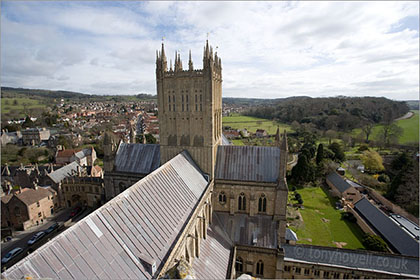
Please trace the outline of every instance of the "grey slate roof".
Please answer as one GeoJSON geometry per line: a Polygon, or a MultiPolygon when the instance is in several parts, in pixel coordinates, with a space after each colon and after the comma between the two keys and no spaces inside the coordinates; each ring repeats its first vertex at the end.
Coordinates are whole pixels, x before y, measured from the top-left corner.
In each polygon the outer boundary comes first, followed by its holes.
{"type": "Polygon", "coordinates": [[[351,187],[351,185],[345,181],[342,177],[335,172],[331,172],[327,177],[327,181],[328,180],[337,188],[340,193],[344,193],[347,189],[351,187]]]}
{"type": "Polygon", "coordinates": [[[200,249],[200,256],[194,259],[192,270],[197,279],[227,279],[230,266],[231,253],[233,246],[232,242],[221,227],[221,226],[217,218],[213,213],[213,222],[207,232],[207,238],[201,240],[200,249]]]}
{"type": "Polygon", "coordinates": [[[3,277],[13,279],[20,279],[25,275],[29,275],[34,278],[71,279],[149,279],[153,277],[140,260],[155,260],[158,273],[165,261],[171,249],[176,242],[179,234],[183,229],[208,185],[200,170],[196,168],[187,152],[183,152],[172,159],[159,168],[77,223],[4,272],[3,277]]]}
{"type": "Polygon", "coordinates": [[[246,214],[236,214],[232,216],[228,213],[220,212],[214,212],[213,216],[220,220],[220,222],[229,237],[234,243],[244,245],[254,245],[259,247],[272,248],[277,248],[277,222],[273,220],[271,216],[263,215],[250,216],[246,214]]]}
{"type": "Polygon", "coordinates": [[[77,174],[77,168],[83,168],[75,161],[58,169],[48,174],[47,176],[49,176],[53,182],[58,183],[60,182],[67,177],[69,177],[75,174],[77,174]]]}
{"type": "Polygon", "coordinates": [[[419,257],[419,243],[413,239],[410,235],[395,223],[380,210],[371,203],[365,198],[364,198],[355,203],[354,207],[359,214],[366,220],[371,227],[378,232],[387,243],[401,254],[411,256],[419,257]]]}
{"type": "Polygon", "coordinates": [[[115,171],[142,174],[148,174],[155,170],[159,167],[160,163],[160,145],[152,144],[140,144],[138,143],[134,144],[120,143],[119,147],[117,151],[115,161],[114,160],[115,167],[115,171]]]}
{"type": "Polygon", "coordinates": [[[324,265],[341,266],[353,268],[353,267],[358,270],[376,271],[405,276],[419,276],[419,267],[418,258],[409,257],[391,254],[387,254],[370,251],[352,250],[339,248],[315,246],[309,245],[299,245],[281,244],[285,254],[285,261],[298,261],[323,264],[324,265]]]}
{"type": "Polygon", "coordinates": [[[80,159],[81,159],[88,156],[92,154],[92,152],[91,148],[86,148],[80,151],[75,153],[75,157],[79,158],[80,159]]]}
{"type": "Polygon", "coordinates": [[[298,241],[298,239],[297,235],[294,231],[289,228],[286,228],[285,239],[291,241],[298,241]]]}
{"type": "Polygon", "coordinates": [[[215,179],[239,181],[264,182],[269,182],[273,183],[277,181],[279,173],[280,148],[276,147],[246,146],[219,146],[217,152],[215,179]]]}

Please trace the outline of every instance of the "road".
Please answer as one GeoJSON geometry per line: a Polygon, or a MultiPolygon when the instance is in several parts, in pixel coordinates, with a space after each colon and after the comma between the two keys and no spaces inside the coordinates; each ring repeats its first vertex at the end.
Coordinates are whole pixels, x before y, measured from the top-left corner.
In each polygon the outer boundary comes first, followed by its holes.
{"type": "Polygon", "coordinates": [[[42,225],[28,230],[23,232],[18,232],[17,236],[13,240],[9,242],[5,242],[1,244],[1,257],[3,258],[8,252],[14,248],[19,247],[23,249],[23,252],[14,258],[5,265],[2,265],[2,271],[18,262],[23,258],[37,249],[54,237],[67,229],[74,224],[79,221],[93,211],[90,209],[85,209],[72,219],[69,219],[70,211],[71,213],[72,208],[63,210],[56,214],[54,218],[42,225]],[[35,233],[45,230],[50,226],[56,222],[65,224],[65,226],[60,229],[56,230],[45,236],[37,242],[31,246],[27,245],[27,243],[35,233]]]}

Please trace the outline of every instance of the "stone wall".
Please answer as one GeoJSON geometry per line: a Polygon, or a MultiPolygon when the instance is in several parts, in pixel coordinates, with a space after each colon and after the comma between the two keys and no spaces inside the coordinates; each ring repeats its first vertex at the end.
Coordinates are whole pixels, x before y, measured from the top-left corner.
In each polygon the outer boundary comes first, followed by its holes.
{"type": "Polygon", "coordinates": [[[276,184],[254,184],[248,185],[237,182],[233,184],[222,183],[216,182],[214,190],[213,202],[214,210],[222,212],[229,212],[230,214],[241,213],[245,213],[251,216],[258,214],[274,215],[276,192],[276,184]],[[241,194],[244,194],[246,201],[246,210],[238,210],[238,200],[241,194]],[[259,212],[258,210],[259,199],[265,196],[266,202],[266,212],[259,212]],[[219,195],[223,194],[226,196],[226,202],[219,201],[219,195]]]}

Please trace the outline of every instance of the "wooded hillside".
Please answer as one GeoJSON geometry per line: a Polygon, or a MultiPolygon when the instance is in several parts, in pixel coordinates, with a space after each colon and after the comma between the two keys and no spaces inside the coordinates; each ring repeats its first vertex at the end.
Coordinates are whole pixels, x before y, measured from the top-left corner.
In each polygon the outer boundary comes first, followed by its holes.
{"type": "Polygon", "coordinates": [[[394,119],[402,116],[409,111],[408,105],[404,102],[390,100],[386,98],[366,97],[340,97],[322,98],[300,97],[293,97],[291,98],[283,99],[276,101],[271,105],[265,105],[250,109],[245,114],[251,116],[269,119],[276,119],[282,122],[290,124],[295,121],[299,123],[311,123],[321,130],[330,130],[349,131],[360,126],[365,122],[377,123],[390,122],[394,119]]]}

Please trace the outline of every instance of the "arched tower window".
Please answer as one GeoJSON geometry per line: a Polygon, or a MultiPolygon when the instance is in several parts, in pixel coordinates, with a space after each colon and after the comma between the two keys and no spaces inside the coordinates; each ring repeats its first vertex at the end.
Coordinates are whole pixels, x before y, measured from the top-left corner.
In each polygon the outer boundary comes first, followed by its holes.
{"type": "Polygon", "coordinates": [[[243,259],[241,257],[237,257],[236,260],[235,265],[235,269],[237,273],[239,272],[243,272],[243,259]]]}
{"type": "Polygon", "coordinates": [[[264,265],[262,261],[263,260],[259,260],[257,264],[256,270],[256,274],[259,275],[263,275],[264,269],[264,265]]]}
{"type": "Polygon", "coordinates": [[[258,209],[259,212],[264,212],[265,214],[266,210],[267,200],[265,196],[265,194],[261,194],[261,197],[259,198],[258,209]]]}
{"type": "Polygon", "coordinates": [[[246,210],[246,198],[244,193],[241,193],[238,199],[238,210],[246,210]]]}
{"type": "Polygon", "coordinates": [[[221,204],[225,204],[226,202],[226,195],[223,191],[219,193],[219,203],[221,204]]]}

